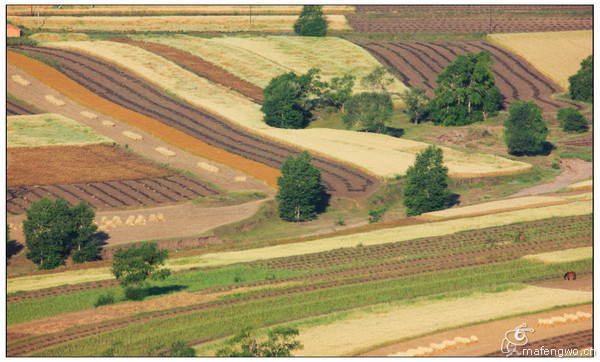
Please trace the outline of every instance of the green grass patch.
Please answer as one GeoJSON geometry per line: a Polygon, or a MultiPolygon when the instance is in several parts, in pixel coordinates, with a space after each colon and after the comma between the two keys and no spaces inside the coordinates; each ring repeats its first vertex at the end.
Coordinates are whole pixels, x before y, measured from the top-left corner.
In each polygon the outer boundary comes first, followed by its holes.
{"type": "Polygon", "coordinates": [[[37,112],[41,114],[46,112],[36,106],[29,103],[25,101],[20,99],[9,93],[6,94],[8,100],[9,98],[19,104],[36,111],[37,112]]]}
{"type": "Polygon", "coordinates": [[[202,197],[192,200],[193,204],[204,207],[215,207],[230,206],[242,204],[249,202],[263,199],[267,197],[265,193],[257,191],[240,191],[238,192],[230,192],[224,195],[215,195],[206,197],[202,197]]]}
{"type": "Polygon", "coordinates": [[[53,146],[76,145],[103,144],[113,143],[113,140],[98,133],[89,127],[85,125],[58,114],[42,114],[38,115],[14,116],[7,117],[7,148],[20,147],[30,147],[53,146]]]}

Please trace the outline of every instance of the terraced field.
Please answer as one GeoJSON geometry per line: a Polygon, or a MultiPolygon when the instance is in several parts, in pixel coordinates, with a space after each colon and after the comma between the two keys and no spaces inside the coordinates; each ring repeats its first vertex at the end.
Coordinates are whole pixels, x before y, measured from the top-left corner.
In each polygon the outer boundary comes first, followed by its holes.
{"type": "MultiPolygon", "coordinates": [[[[269,288],[244,292],[236,296],[163,310],[112,320],[97,321],[72,329],[35,337],[19,335],[17,326],[9,328],[13,336],[9,341],[7,352],[9,356],[26,355],[84,355],[97,353],[110,345],[109,341],[119,336],[130,349],[126,354],[143,354],[149,343],[153,344],[166,337],[163,331],[169,330],[169,339],[185,337],[192,345],[212,340],[234,332],[244,320],[241,315],[251,315],[263,325],[315,315],[326,311],[343,310],[361,305],[471,288],[492,283],[551,280],[561,277],[560,270],[571,267],[577,268],[581,276],[591,271],[591,262],[576,262],[572,265],[531,263],[519,260],[521,256],[532,253],[591,245],[592,215],[538,221],[490,229],[464,232],[451,235],[373,246],[344,249],[295,257],[283,258],[244,264],[250,267],[265,270],[280,270],[299,271],[299,275],[244,283],[236,283],[205,289],[201,293],[211,293],[262,286],[269,288]],[[186,319],[185,328],[176,328],[177,332],[173,335],[174,323],[186,319]],[[218,315],[220,320],[215,326],[210,319],[218,315]]],[[[64,288],[9,296],[9,303],[21,303],[19,309],[26,312],[26,303],[36,303],[36,299],[77,292],[77,288],[64,288]]],[[[105,287],[111,285],[97,283],[82,289],[105,287]]],[[[190,272],[197,273],[213,268],[190,272]]]]}
{"type": "MultiPolygon", "coordinates": [[[[448,41],[440,42],[386,43],[368,43],[364,47],[383,63],[394,68],[401,81],[409,86],[425,88],[428,96],[433,98],[437,75],[459,54],[484,51],[491,53],[494,63],[493,69],[496,83],[504,97],[504,106],[516,99],[525,101],[534,100],[545,112],[553,112],[562,107],[573,106],[573,104],[553,99],[552,94],[564,91],[560,86],[536,70],[535,67],[522,58],[499,47],[485,42],[478,41],[452,42],[448,41]]],[[[574,105],[581,110],[582,106],[574,105]]]]}
{"type": "Polygon", "coordinates": [[[14,99],[10,97],[7,97],[6,110],[6,116],[23,115],[29,115],[38,114],[39,112],[33,108],[18,102],[14,99]]]}
{"type": "Polygon", "coordinates": [[[559,31],[593,29],[593,9],[588,5],[458,5],[454,6],[442,5],[361,5],[356,7],[355,14],[348,16],[349,23],[355,32],[380,33],[495,33],[559,31]]]}
{"type": "MultiPolygon", "coordinates": [[[[67,50],[46,48],[21,47],[21,49],[34,53],[43,55],[62,64],[60,71],[93,92],[119,105],[157,120],[211,145],[278,169],[288,154],[299,155],[299,150],[254,135],[227,121],[212,115],[201,109],[169,97],[159,88],[135,76],[131,73],[94,57],[67,50]]],[[[363,172],[321,157],[313,156],[313,163],[321,170],[323,179],[328,192],[335,196],[358,198],[368,195],[378,187],[379,181],[363,172]]]]}

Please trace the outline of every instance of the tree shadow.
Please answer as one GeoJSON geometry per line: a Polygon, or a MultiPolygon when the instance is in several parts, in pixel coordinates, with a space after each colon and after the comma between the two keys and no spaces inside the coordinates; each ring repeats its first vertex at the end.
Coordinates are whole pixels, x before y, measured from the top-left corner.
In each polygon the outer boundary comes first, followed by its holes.
{"type": "Polygon", "coordinates": [[[108,244],[107,241],[110,237],[106,232],[102,231],[97,231],[93,236],[98,242],[98,246],[104,246],[108,244]]]}
{"type": "Polygon", "coordinates": [[[446,201],[446,208],[449,208],[460,204],[460,195],[455,193],[454,193],[450,195],[446,201]]]}
{"type": "Polygon", "coordinates": [[[556,148],[556,146],[550,142],[546,141],[542,141],[542,150],[537,152],[516,152],[510,153],[511,155],[518,156],[546,156],[550,155],[552,151],[556,148]]]}
{"type": "Polygon", "coordinates": [[[146,297],[149,296],[153,296],[158,295],[167,294],[180,291],[186,288],[186,286],[180,285],[169,285],[167,286],[154,286],[146,288],[145,293],[146,297]]]}
{"type": "Polygon", "coordinates": [[[14,240],[10,240],[6,245],[7,260],[9,259],[20,252],[24,249],[24,245],[21,244],[14,240]]]}
{"type": "Polygon", "coordinates": [[[315,206],[315,210],[317,214],[319,214],[324,213],[329,206],[330,206],[331,194],[328,193],[324,190],[322,190],[320,194],[319,200],[315,206]]]}
{"type": "Polygon", "coordinates": [[[390,136],[397,138],[399,138],[403,136],[405,131],[404,130],[403,128],[399,128],[387,126],[386,125],[384,133],[390,136]]]}

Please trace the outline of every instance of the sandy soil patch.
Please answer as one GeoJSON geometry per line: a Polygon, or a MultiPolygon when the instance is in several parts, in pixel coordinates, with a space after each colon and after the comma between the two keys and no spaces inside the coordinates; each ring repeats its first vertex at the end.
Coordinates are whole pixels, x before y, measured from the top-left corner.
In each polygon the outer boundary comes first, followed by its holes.
{"type": "Polygon", "coordinates": [[[557,263],[573,261],[585,259],[589,259],[593,258],[593,249],[590,245],[590,247],[586,247],[576,248],[536,254],[527,255],[524,257],[525,259],[534,260],[540,261],[546,263],[557,263]]]}
{"type": "Polygon", "coordinates": [[[593,163],[574,158],[572,159],[568,158],[562,160],[562,173],[552,182],[541,185],[531,187],[520,191],[510,196],[511,197],[515,197],[538,194],[557,191],[579,181],[584,180],[593,176],[593,163]]]}
{"type": "Polygon", "coordinates": [[[273,189],[262,182],[252,177],[247,177],[245,182],[235,182],[235,177],[248,176],[243,172],[208,159],[189,153],[143,131],[111,117],[101,114],[98,120],[91,120],[81,115],[82,111],[98,112],[73,101],[46,85],[19,68],[9,63],[7,67],[8,75],[18,74],[32,83],[27,87],[20,87],[12,82],[7,83],[7,90],[20,99],[39,106],[48,111],[58,113],[82,123],[90,127],[99,133],[111,138],[121,145],[125,145],[136,153],[155,160],[192,173],[205,181],[210,182],[221,188],[232,191],[253,190],[259,190],[274,195],[273,189]],[[61,107],[53,106],[44,100],[43,94],[53,94],[64,99],[66,105],[61,107]],[[200,162],[204,162],[218,165],[219,173],[204,172],[195,165],[200,162]],[[142,141],[133,141],[125,137],[121,132],[129,131],[144,135],[142,141]],[[172,157],[166,156],[155,150],[160,147],[176,151],[176,156],[172,157]],[[115,127],[107,127],[101,124],[105,120],[115,123],[115,127]]]}
{"type": "MultiPolygon", "coordinates": [[[[400,307],[381,313],[360,315],[325,325],[300,330],[300,340],[306,347],[297,353],[298,356],[329,356],[352,355],[371,346],[438,330],[513,314],[530,312],[561,305],[587,302],[592,300],[592,293],[558,290],[531,286],[521,290],[487,294],[479,294],[468,297],[426,302],[417,305],[400,307]]],[[[498,348],[507,329],[498,330],[500,338],[493,337],[492,340],[496,340],[498,348]]],[[[452,338],[464,335],[454,332],[452,338]]],[[[470,332],[466,337],[478,334],[470,332]]]]}

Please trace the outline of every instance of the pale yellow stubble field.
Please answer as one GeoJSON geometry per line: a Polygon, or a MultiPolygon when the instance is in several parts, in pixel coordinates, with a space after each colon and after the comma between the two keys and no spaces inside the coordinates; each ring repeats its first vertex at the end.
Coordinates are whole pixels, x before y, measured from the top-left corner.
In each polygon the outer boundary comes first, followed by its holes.
{"type": "MultiPolygon", "coordinates": [[[[382,178],[389,178],[404,174],[413,161],[417,152],[427,147],[428,144],[391,137],[386,135],[329,129],[313,129],[293,130],[281,129],[268,126],[262,121],[263,115],[259,105],[223,86],[218,85],[198,76],[155,54],[131,45],[105,41],[49,42],[48,46],[80,50],[118,64],[145,78],[171,93],[185,100],[265,137],[310,151],[356,167],[382,178]]],[[[531,165],[487,154],[465,153],[444,148],[445,162],[451,176],[461,177],[508,174],[519,172],[529,169],[531,165]]]]}
{"type": "MultiPolygon", "coordinates": [[[[254,17],[250,23],[248,16],[223,15],[177,16],[166,15],[164,16],[52,16],[43,17],[41,29],[48,31],[86,32],[97,31],[114,31],[118,29],[123,32],[250,32],[293,32],[293,26],[299,16],[292,15],[271,15],[254,17]]],[[[351,29],[344,15],[325,15],[329,29],[333,31],[350,31],[351,29]]],[[[7,16],[8,20],[17,25],[22,25],[31,29],[38,28],[38,19],[34,16],[7,16]]]]}
{"type": "Polygon", "coordinates": [[[569,86],[568,78],[573,75],[579,70],[581,61],[593,53],[593,30],[582,30],[580,31],[546,32],[530,33],[517,33],[491,34],[487,36],[489,41],[505,48],[521,56],[531,63],[541,72],[553,80],[567,92],[569,86]]]}

